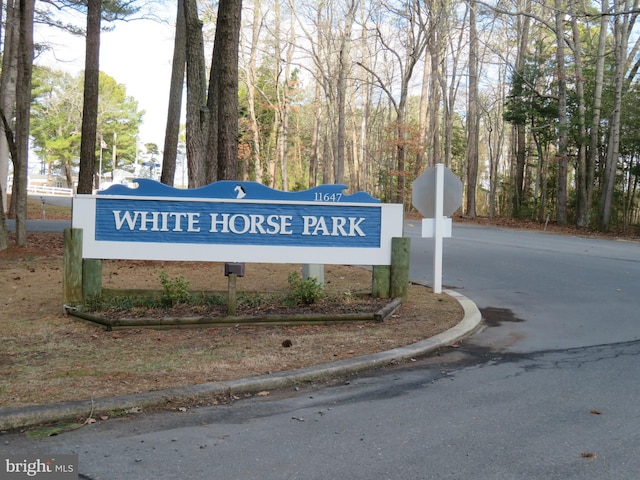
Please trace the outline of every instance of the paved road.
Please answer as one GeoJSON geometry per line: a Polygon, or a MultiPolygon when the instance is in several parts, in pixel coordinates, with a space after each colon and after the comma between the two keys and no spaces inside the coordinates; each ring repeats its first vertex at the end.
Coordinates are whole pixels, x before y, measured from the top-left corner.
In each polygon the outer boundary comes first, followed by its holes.
{"type": "MultiPolygon", "coordinates": [[[[49,220],[47,218],[47,205],[51,205],[71,207],[72,197],[68,196],[40,195],[32,195],[33,198],[39,199],[44,202],[43,211],[43,219],[33,220],[27,220],[27,231],[36,232],[43,232],[47,231],[54,232],[62,232],[66,228],[71,228],[71,221],[49,220]]],[[[7,227],[10,232],[15,231],[15,220],[7,220],[7,227]]]]}
{"type": "MultiPolygon", "coordinates": [[[[27,232],[63,232],[67,228],[71,228],[71,221],[55,220],[48,220],[27,220],[27,232]]],[[[6,219],[8,230],[11,232],[15,231],[15,220],[6,219]]]]}
{"type": "MultiPolygon", "coordinates": [[[[640,339],[639,307],[640,243],[575,237],[524,231],[456,225],[452,239],[444,239],[443,285],[455,289],[474,300],[492,326],[500,323],[500,328],[489,329],[474,340],[500,350],[523,352],[576,347],[640,339]]],[[[412,278],[432,282],[432,240],[419,238],[419,225],[408,223],[406,233],[412,240],[412,278]]]]}
{"type": "MultiPolygon", "coordinates": [[[[83,478],[102,479],[368,479],[636,479],[640,470],[640,410],[637,405],[640,392],[640,329],[637,294],[640,281],[640,244],[461,226],[454,229],[454,238],[445,241],[444,283],[471,298],[487,313],[488,325],[483,331],[439,356],[363,376],[352,377],[330,386],[316,385],[211,407],[190,407],[184,412],[130,415],[54,437],[37,439],[7,434],[0,439],[8,453],[41,452],[78,453],[83,478]]],[[[412,275],[429,280],[430,241],[416,238],[417,230],[407,227],[407,234],[413,237],[412,275]]]]}

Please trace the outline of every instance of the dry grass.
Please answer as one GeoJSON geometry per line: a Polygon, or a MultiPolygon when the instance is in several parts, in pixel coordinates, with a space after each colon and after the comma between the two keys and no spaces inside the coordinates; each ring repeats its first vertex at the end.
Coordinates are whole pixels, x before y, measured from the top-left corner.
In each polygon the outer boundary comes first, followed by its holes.
{"type": "MultiPolygon", "coordinates": [[[[381,351],[419,341],[450,328],[462,318],[462,308],[447,295],[435,295],[423,286],[410,285],[409,300],[386,322],[334,326],[258,327],[226,327],[202,329],[164,330],[138,329],[107,332],[93,325],[62,314],[62,233],[29,234],[29,246],[20,248],[12,246],[0,254],[0,408],[141,392],[172,387],[238,378],[309,366],[381,351]],[[291,347],[282,347],[285,340],[291,340],[291,347]]],[[[194,290],[223,290],[227,287],[222,265],[201,263],[104,261],[103,286],[111,288],[159,288],[158,271],[164,271],[170,276],[182,275],[194,290]]],[[[286,274],[301,267],[297,265],[249,264],[244,278],[238,279],[238,292],[287,289],[286,274]]],[[[361,268],[342,266],[327,266],[325,275],[326,287],[337,294],[366,292],[371,286],[371,273],[361,268]]]]}

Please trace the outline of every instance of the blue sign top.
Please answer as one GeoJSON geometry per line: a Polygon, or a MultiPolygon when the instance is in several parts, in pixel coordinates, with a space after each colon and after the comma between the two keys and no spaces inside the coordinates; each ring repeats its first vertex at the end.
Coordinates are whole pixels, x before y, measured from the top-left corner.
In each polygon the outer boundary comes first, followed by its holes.
{"type": "Polygon", "coordinates": [[[329,203],[379,203],[381,201],[364,192],[349,194],[342,193],[348,186],[340,184],[331,184],[321,185],[304,191],[288,192],[276,190],[256,182],[226,180],[215,182],[203,187],[192,189],[179,189],[166,185],[154,180],[140,178],[133,181],[138,184],[137,188],[132,188],[122,185],[112,185],[108,189],[99,191],[98,196],[132,196],[200,198],[259,201],[263,200],[274,201],[291,201],[329,203]]]}

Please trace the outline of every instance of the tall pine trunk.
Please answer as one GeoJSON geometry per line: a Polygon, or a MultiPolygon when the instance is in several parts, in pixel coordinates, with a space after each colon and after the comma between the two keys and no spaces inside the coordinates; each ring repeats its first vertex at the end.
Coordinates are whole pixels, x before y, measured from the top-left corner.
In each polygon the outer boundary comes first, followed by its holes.
{"type": "Polygon", "coordinates": [[[77,193],[84,194],[91,194],[93,190],[96,160],[97,122],[99,95],[99,63],[100,41],[101,9],[102,4],[101,0],[88,2],[85,62],[84,91],[82,122],[82,129],[80,151],[80,164],[77,193]]]}
{"type": "Polygon", "coordinates": [[[174,182],[179,138],[181,112],[186,60],[186,22],[184,8],[184,0],[177,0],[177,7],[176,24],[169,96],[167,119],[165,134],[163,156],[161,177],[160,181],[164,184],[173,186],[174,182]]]}

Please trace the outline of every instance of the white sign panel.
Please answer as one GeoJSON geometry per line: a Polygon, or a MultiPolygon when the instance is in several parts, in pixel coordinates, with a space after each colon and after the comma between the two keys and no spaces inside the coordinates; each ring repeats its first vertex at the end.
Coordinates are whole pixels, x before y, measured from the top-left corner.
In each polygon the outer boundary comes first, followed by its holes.
{"type": "Polygon", "coordinates": [[[256,182],[221,181],[198,189],[176,189],[151,180],[137,179],[137,189],[116,185],[95,195],[77,195],[73,203],[73,228],[83,228],[83,258],[286,263],[309,263],[371,265],[389,265],[391,257],[391,238],[402,236],[403,220],[402,204],[383,204],[363,191],[348,195],[343,194],[344,185],[325,185],[301,192],[284,192],[271,189],[256,182]]]}

